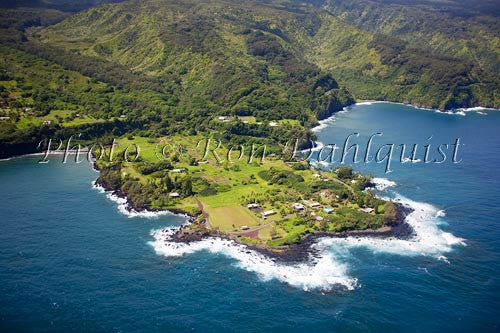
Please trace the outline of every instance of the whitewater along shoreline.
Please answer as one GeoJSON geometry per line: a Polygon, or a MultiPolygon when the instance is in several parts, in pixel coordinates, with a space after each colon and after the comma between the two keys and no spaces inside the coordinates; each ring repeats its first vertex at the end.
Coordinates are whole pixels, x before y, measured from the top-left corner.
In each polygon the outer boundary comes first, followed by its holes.
{"type": "Polygon", "coordinates": [[[402,105],[412,107],[420,110],[431,111],[435,111],[441,113],[449,114],[453,114],[461,111],[470,112],[468,111],[489,110],[493,110],[500,111],[500,109],[493,106],[485,106],[481,105],[473,106],[452,108],[446,109],[436,108],[429,105],[423,104],[412,104],[405,101],[401,102],[388,100],[359,100],[350,105],[359,105],[377,103],[387,103],[391,104],[402,105]]]}
{"type": "MultiPolygon", "coordinates": [[[[150,212],[154,213],[167,212],[187,218],[187,223],[180,227],[172,236],[168,241],[172,242],[189,244],[201,241],[205,239],[216,238],[233,241],[238,244],[245,246],[249,250],[253,250],[270,258],[277,261],[286,263],[295,262],[305,262],[309,260],[311,256],[315,256],[316,251],[313,246],[319,239],[324,238],[367,237],[409,239],[414,233],[413,229],[406,221],[406,217],[415,210],[400,203],[394,203],[396,208],[396,221],[378,229],[354,230],[349,230],[342,232],[330,232],[320,231],[307,234],[299,241],[293,244],[277,247],[273,247],[266,245],[257,245],[246,243],[241,241],[234,235],[207,228],[207,216],[204,215],[202,220],[197,221],[198,217],[189,212],[177,208],[157,209],[135,205],[122,190],[113,188],[98,178],[94,182],[95,186],[100,186],[105,191],[125,201],[125,208],[130,214],[145,212],[150,212]]],[[[93,165],[95,171],[100,171],[95,162],[93,165]]]]}
{"type": "MultiPolygon", "coordinates": [[[[190,243],[216,237],[233,241],[246,247],[250,250],[254,250],[271,258],[271,259],[286,262],[301,262],[306,261],[315,253],[312,245],[316,243],[318,239],[327,237],[334,238],[359,237],[374,237],[407,239],[413,234],[413,230],[411,226],[405,222],[406,216],[413,210],[400,204],[396,204],[397,215],[396,222],[378,229],[354,230],[350,230],[342,232],[314,232],[306,235],[296,243],[278,247],[273,247],[265,245],[258,245],[250,244],[240,241],[236,236],[210,229],[207,215],[201,221],[198,216],[184,210],[177,208],[169,208],[163,209],[151,208],[146,205],[138,205],[128,198],[126,193],[119,188],[115,188],[106,182],[99,176],[93,185],[100,186],[106,192],[117,198],[122,200],[123,208],[132,216],[143,213],[156,213],[167,212],[187,218],[188,223],[180,228],[169,241],[177,242],[190,243]]],[[[331,113],[328,118],[323,119],[320,122],[324,121],[345,109],[345,107],[331,113]]],[[[92,163],[93,170],[102,173],[96,162],[92,163]]],[[[64,154],[64,150],[60,152],[50,152],[55,155],[64,154]]],[[[44,153],[29,154],[32,155],[44,155],[44,153]]],[[[68,154],[75,154],[75,151],[69,151],[68,154]]],[[[79,152],[87,153],[85,148],[79,152]]]]}
{"type": "Polygon", "coordinates": [[[307,262],[311,256],[315,256],[316,251],[313,246],[321,238],[371,237],[385,238],[410,239],[414,233],[413,228],[406,221],[406,217],[414,210],[399,203],[395,203],[397,211],[397,217],[395,222],[391,224],[378,229],[354,230],[350,230],[342,232],[330,232],[320,231],[307,234],[299,241],[293,244],[277,247],[250,244],[240,241],[237,237],[224,233],[205,228],[203,221],[194,225],[197,227],[193,229],[193,224],[183,226],[176,232],[172,236],[168,241],[188,244],[201,241],[208,238],[219,238],[233,241],[277,261],[286,263],[295,262],[307,262]]]}
{"type": "MultiPolygon", "coordinates": [[[[200,215],[196,216],[191,213],[178,208],[157,209],[142,205],[138,205],[128,198],[127,194],[119,188],[115,188],[98,177],[94,182],[94,186],[100,186],[105,191],[125,202],[124,208],[132,215],[148,212],[155,213],[168,212],[188,218],[188,222],[179,229],[172,237],[169,241],[189,244],[209,238],[219,238],[233,241],[239,244],[246,246],[249,250],[253,250],[269,257],[274,260],[278,260],[284,262],[302,262],[307,261],[314,252],[312,245],[320,238],[329,237],[341,238],[352,237],[375,237],[407,239],[413,234],[413,228],[405,221],[406,217],[414,210],[399,203],[394,203],[396,208],[396,221],[378,229],[354,230],[350,230],[342,232],[327,232],[323,231],[311,233],[306,235],[299,241],[293,244],[277,247],[273,247],[266,245],[257,245],[246,243],[241,241],[234,235],[210,229],[209,224],[209,217],[202,211],[203,219],[199,220],[200,215]]],[[[96,162],[92,163],[94,170],[100,173],[101,171],[96,162]]],[[[370,185],[374,187],[375,183],[370,185]]]]}
{"type": "MultiPolygon", "coordinates": [[[[130,213],[134,212],[138,213],[145,212],[159,213],[160,212],[169,212],[176,215],[187,217],[190,223],[194,222],[197,216],[178,208],[174,208],[160,209],[137,205],[128,198],[127,194],[120,189],[114,188],[105,182],[99,177],[93,182],[94,186],[100,186],[105,191],[118,198],[125,200],[125,209],[130,213]]],[[[101,171],[95,161],[92,165],[94,170],[100,174],[101,171]]]]}

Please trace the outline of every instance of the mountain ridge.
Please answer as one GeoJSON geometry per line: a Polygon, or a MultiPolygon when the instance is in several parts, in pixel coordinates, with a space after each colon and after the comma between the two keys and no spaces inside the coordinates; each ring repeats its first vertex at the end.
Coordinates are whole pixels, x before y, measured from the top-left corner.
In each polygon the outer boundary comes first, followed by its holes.
{"type": "Polygon", "coordinates": [[[67,48],[68,44],[84,54],[123,64],[131,70],[154,76],[166,64],[165,50],[175,48],[192,49],[195,56],[203,63],[202,56],[216,52],[225,53],[227,47],[238,55],[227,56],[226,61],[244,62],[248,58],[240,35],[229,29],[254,29],[278,39],[279,43],[295,55],[329,72],[360,99],[379,99],[403,102],[443,109],[477,106],[500,107],[499,97],[495,93],[498,82],[494,74],[496,64],[483,69],[469,60],[431,49],[418,47],[414,42],[362,29],[324,9],[287,2],[248,2],[244,5],[235,5],[233,1],[178,2],[174,1],[147,1],[141,4],[134,1],[128,1],[123,3],[102,5],[78,14],[56,25],[42,30],[40,39],[50,45],[67,48]],[[149,40],[139,45],[133,43],[135,37],[149,40]],[[180,19],[173,14],[177,12],[190,18],[180,19]],[[134,22],[122,30],[128,19],[134,22]],[[133,24],[142,28],[133,29],[133,24]],[[204,32],[212,34],[204,36],[204,32]]]}

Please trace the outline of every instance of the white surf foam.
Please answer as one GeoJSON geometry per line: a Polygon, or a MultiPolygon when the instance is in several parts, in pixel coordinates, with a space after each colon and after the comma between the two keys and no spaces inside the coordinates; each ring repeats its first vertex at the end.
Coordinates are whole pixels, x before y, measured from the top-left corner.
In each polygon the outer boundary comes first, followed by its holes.
{"type": "Polygon", "coordinates": [[[393,181],[383,178],[376,177],[372,179],[373,184],[374,183],[377,190],[382,191],[390,187],[393,187],[397,185],[397,183],[393,181]]]}
{"type": "Polygon", "coordinates": [[[343,114],[348,112],[349,110],[349,106],[345,107],[341,110],[337,112],[336,112],[329,117],[319,121],[318,122],[319,125],[311,129],[312,132],[318,132],[325,128],[326,128],[332,123],[336,121],[336,117],[340,114],[343,114]]]}
{"type": "MultiPolygon", "coordinates": [[[[152,230],[151,234],[154,240],[149,243],[158,255],[169,257],[178,257],[200,251],[207,251],[213,253],[221,254],[236,260],[236,266],[245,270],[256,273],[261,280],[266,281],[275,279],[306,291],[315,290],[330,291],[336,286],[340,286],[348,290],[352,290],[359,286],[357,279],[348,275],[347,262],[352,249],[363,247],[369,249],[375,253],[385,253],[404,256],[430,256],[442,261],[450,263],[445,254],[451,251],[457,246],[466,246],[464,240],[440,229],[439,225],[445,223],[438,218],[444,216],[444,212],[429,204],[414,201],[399,195],[393,200],[414,209],[406,218],[406,222],[413,228],[415,235],[408,239],[367,237],[323,238],[311,246],[317,251],[314,257],[310,257],[309,261],[304,263],[291,265],[279,263],[261,254],[233,241],[219,238],[209,238],[187,244],[170,241],[173,235],[180,227],[171,227],[160,230],[152,230]]],[[[380,190],[395,186],[395,182],[382,178],[375,178],[374,182],[379,185],[380,190]]]]}
{"type": "Polygon", "coordinates": [[[459,116],[466,116],[466,114],[463,110],[447,111],[433,110],[437,113],[446,115],[459,116]]]}
{"type": "Polygon", "coordinates": [[[328,127],[328,125],[336,121],[335,116],[336,115],[333,115],[328,118],[318,121],[318,126],[312,128],[311,131],[314,132],[318,132],[328,127]]]}
{"type": "Polygon", "coordinates": [[[318,258],[311,258],[308,263],[289,265],[278,263],[263,255],[231,240],[216,238],[209,238],[187,244],[169,241],[178,228],[174,227],[158,230],[153,230],[151,234],[155,240],[149,242],[157,254],[169,257],[177,257],[203,250],[224,255],[237,260],[236,266],[245,270],[256,273],[261,280],[266,281],[275,279],[306,291],[317,289],[330,292],[336,285],[352,291],[357,285],[357,279],[347,276],[347,266],[339,261],[329,252],[325,250],[320,251],[318,258]]]}
{"type": "Polygon", "coordinates": [[[500,109],[491,108],[483,107],[473,107],[469,108],[461,108],[457,109],[458,111],[471,112],[478,112],[478,113],[482,111],[500,111],[500,109]]]}
{"type": "Polygon", "coordinates": [[[437,208],[429,204],[414,201],[399,195],[394,200],[415,210],[406,217],[406,221],[413,229],[415,234],[412,238],[407,240],[394,238],[354,237],[349,237],[341,239],[328,238],[322,239],[319,244],[323,246],[327,246],[335,249],[339,247],[348,249],[352,248],[363,247],[368,248],[376,253],[387,253],[406,256],[431,256],[441,260],[447,260],[444,254],[451,252],[455,246],[465,246],[465,240],[440,229],[439,225],[444,223],[439,219],[438,215],[442,215],[437,208]]]}
{"type": "Polygon", "coordinates": [[[169,215],[176,216],[183,216],[187,218],[187,215],[175,214],[169,211],[164,210],[160,211],[154,211],[144,210],[139,212],[130,207],[126,199],[118,196],[114,194],[110,191],[106,191],[102,186],[96,184],[95,180],[92,184],[92,187],[101,193],[104,193],[108,199],[116,203],[118,211],[122,214],[130,218],[138,217],[143,218],[157,218],[161,216],[169,215]]]}
{"type": "Polygon", "coordinates": [[[437,210],[436,217],[442,217],[446,216],[446,214],[445,210],[439,210],[438,212],[437,210]]]}

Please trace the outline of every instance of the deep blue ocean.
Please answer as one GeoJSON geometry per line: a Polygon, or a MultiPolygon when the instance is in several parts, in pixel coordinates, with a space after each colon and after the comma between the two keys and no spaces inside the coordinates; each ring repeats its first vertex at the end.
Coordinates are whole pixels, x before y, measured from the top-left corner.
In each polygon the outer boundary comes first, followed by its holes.
{"type": "Polygon", "coordinates": [[[89,164],[61,163],[61,156],[53,156],[48,164],[37,164],[38,156],[0,161],[0,332],[135,332],[139,331],[182,332],[240,331],[245,332],[293,331],[302,332],[493,332],[499,330],[500,320],[500,144],[500,112],[483,110],[446,114],[396,104],[376,103],[355,105],[324,122],[317,130],[320,142],[341,145],[348,134],[357,132],[361,159],[369,135],[380,132],[384,135],[373,140],[373,150],[384,144],[431,144],[431,154],[437,152],[437,145],[461,140],[458,156],[460,163],[393,163],[393,172],[385,175],[383,163],[356,164],[355,169],[377,176],[381,196],[391,197],[413,207],[415,211],[408,222],[416,228],[416,236],[408,240],[355,239],[323,240],[316,244],[322,255],[315,261],[294,266],[277,263],[227,242],[215,240],[180,248],[168,243],[168,231],[157,231],[185,223],[185,218],[168,214],[154,217],[123,213],[123,205],[91,185],[97,174],[89,164]]]}

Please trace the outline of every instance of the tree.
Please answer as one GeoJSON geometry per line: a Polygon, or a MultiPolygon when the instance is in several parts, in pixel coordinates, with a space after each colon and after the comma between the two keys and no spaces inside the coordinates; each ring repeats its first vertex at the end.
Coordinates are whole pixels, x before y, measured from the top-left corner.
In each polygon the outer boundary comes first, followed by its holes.
{"type": "Polygon", "coordinates": [[[187,176],[182,180],[181,187],[181,194],[186,197],[191,196],[193,195],[192,184],[192,182],[191,177],[187,176]]]}
{"type": "Polygon", "coordinates": [[[175,187],[175,185],[171,177],[167,174],[164,178],[163,181],[166,188],[169,192],[173,190],[175,187]]]}
{"type": "Polygon", "coordinates": [[[341,166],[343,167],[339,167],[336,171],[337,174],[339,179],[348,179],[352,177],[353,173],[352,168],[345,166],[341,166]]]}
{"type": "Polygon", "coordinates": [[[396,223],[397,221],[397,210],[396,206],[392,201],[388,201],[385,205],[384,214],[384,219],[387,223],[392,224],[396,223]]]}

